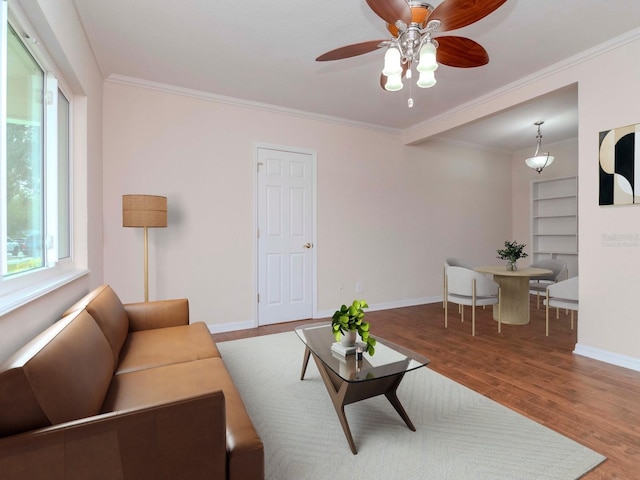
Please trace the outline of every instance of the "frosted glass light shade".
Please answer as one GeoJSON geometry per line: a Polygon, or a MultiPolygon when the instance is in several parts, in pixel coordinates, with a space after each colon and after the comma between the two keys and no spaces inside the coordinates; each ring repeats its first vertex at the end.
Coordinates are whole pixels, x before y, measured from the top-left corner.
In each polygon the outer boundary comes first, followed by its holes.
{"type": "Polygon", "coordinates": [[[426,42],[420,49],[420,59],[417,67],[417,71],[420,72],[433,71],[437,69],[438,65],[436,61],[436,48],[434,44],[430,42],[426,42]]]}
{"type": "Polygon", "coordinates": [[[436,83],[435,74],[433,70],[429,71],[424,71],[420,72],[419,78],[417,82],[417,86],[421,88],[428,88],[434,86],[436,83]]]}
{"type": "Polygon", "coordinates": [[[388,77],[402,73],[401,55],[398,49],[391,47],[386,51],[384,59],[384,66],[382,72],[382,74],[388,77]]]}
{"type": "Polygon", "coordinates": [[[400,72],[397,74],[393,75],[389,75],[385,84],[385,90],[390,91],[397,91],[402,89],[403,85],[400,72]]]}
{"type": "Polygon", "coordinates": [[[552,164],[555,158],[548,154],[540,155],[526,159],[525,161],[528,167],[540,172],[546,167],[552,164]]]}

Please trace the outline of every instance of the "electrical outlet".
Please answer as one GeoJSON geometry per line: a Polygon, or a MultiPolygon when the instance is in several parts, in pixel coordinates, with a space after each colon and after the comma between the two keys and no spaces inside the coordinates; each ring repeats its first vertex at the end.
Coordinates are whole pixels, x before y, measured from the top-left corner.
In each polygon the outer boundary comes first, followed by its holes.
{"type": "Polygon", "coordinates": [[[362,283],[361,281],[357,281],[355,285],[355,289],[356,293],[362,293],[362,283]]]}

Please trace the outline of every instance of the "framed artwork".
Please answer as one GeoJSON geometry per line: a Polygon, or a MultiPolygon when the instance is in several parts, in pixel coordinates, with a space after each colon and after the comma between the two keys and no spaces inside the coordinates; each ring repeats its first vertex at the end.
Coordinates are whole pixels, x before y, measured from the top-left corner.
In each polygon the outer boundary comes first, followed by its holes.
{"type": "Polygon", "coordinates": [[[599,205],[619,205],[640,204],[640,124],[599,132],[599,205]]]}

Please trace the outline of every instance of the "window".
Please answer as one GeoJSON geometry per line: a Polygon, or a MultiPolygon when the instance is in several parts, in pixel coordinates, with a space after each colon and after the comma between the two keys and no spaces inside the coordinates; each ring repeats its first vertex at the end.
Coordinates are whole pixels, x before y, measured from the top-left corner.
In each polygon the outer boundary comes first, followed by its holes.
{"type": "MultiPolygon", "coordinates": [[[[71,195],[72,156],[71,152],[72,110],[71,96],[65,94],[55,73],[56,69],[50,60],[44,47],[31,40],[24,16],[13,3],[0,0],[0,227],[3,239],[1,253],[0,299],[16,291],[38,284],[40,289],[47,283],[57,283],[65,264],[72,264],[72,224],[71,195]]],[[[6,311],[0,308],[0,315],[6,311]]]]}
{"type": "Polygon", "coordinates": [[[15,251],[7,252],[6,267],[2,270],[6,276],[43,266],[44,198],[44,147],[45,107],[43,102],[45,91],[45,73],[20,40],[13,28],[9,27],[7,40],[6,123],[6,194],[3,199],[6,203],[5,225],[7,237],[20,244],[19,255],[13,255],[15,251]]]}

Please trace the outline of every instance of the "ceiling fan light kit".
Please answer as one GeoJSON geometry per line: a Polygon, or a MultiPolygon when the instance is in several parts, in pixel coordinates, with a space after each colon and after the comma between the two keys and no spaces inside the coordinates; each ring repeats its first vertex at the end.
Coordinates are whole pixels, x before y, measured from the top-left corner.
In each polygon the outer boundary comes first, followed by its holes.
{"type": "Polygon", "coordinates": [[[541,142],[542,138],[541,129],[541,125],[544,124],[544,121],[539,121],[534,123],[535,126],[537,126],[536,145],[536,149],[533,156],[525,160],[526,165],[540,174],[544,168],[552,164],[556,157],[549,155],[551,154],[547,152],[543,153],[539,153],[541,149],[541,142]]]}
{"type": "MultiPolygon", "coordinates": [[[[411,71],[415,67],[419,75],[416,85],[421,88],[430,88],[436,84],[435,71],[439,64],[460,68],[478,67],[487,64],[489,60],[486,50],[476,42],[468,38],[448,35],[434,38],[435,34],[464,27],[480,20],[504,4],[508,0],[445,0],[435,8],[423,0],[366,0],[368,5],[387,25],[387,29],[392,35],[392,39],[365,42],[349,45],[332,50],[318,57],[316,61],[327,61],[348,58],[370,52],[386,46],[387,50],[384,57],[384,65],[381,73],[380,84],[386,91],[397,91],[403,88],[402,77],[412,78],[411,71]]],[[[413,99],[409,98],[408,106],[413,107],[413,99]]]]}

